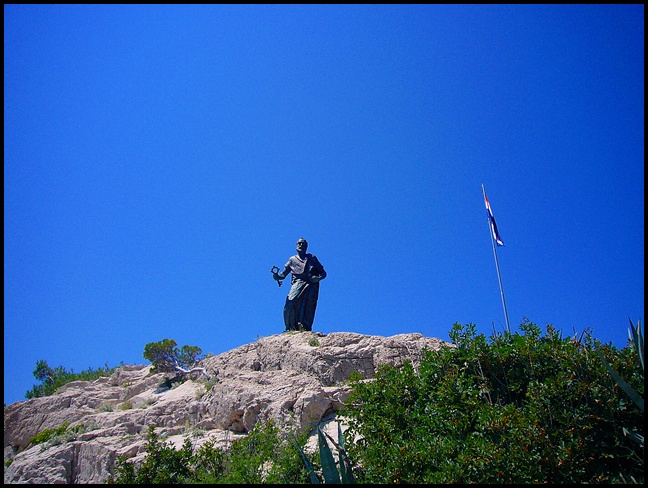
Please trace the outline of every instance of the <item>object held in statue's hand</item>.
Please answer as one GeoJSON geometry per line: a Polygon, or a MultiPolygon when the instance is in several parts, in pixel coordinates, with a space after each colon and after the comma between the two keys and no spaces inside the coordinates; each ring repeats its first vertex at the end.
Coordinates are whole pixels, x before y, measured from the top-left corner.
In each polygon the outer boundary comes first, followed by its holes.
{"type": "MultiPolygon", "coordinates": [[[[271,273],[276,274],[279,272],[279,268],[277,266],[273,266],[271,269],[271,273]]],[[[278,279],[277,280],[278,286],[281,287],[282,285],[282,281],[278,279]]]]}

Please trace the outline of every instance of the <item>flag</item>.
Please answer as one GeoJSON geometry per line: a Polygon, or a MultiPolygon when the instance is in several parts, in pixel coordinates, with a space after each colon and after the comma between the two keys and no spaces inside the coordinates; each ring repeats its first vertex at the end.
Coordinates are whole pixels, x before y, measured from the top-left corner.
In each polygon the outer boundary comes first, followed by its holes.
{"type": "Polygon", "coordinates": [[[484,195],[485,205],[487,210],[489,223],[490,225],[492,235],[495,241],[498,246],[505,246],[499,234],[497,227],[496,222],[491,209],[489,201],[484,190],[484,195]]]}

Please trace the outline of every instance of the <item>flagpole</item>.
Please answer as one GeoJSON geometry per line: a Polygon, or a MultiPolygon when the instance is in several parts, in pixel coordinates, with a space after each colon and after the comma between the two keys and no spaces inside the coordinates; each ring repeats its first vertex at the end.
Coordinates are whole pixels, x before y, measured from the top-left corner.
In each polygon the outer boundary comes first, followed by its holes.
{"type": "MultiPolygon", "coordinates": [[[[509,333],[511,332],[510,328],[508,315],[503,288],[501,277],[500,269],[497,256],[495,243],[493,233],[491,227],[490,216],[488,220],[489,228],[489,232],[491,239],[494,256],[497,272],[500,291],[507,329],[509,333]]],[[[487,199],[485,193],[484,185],[482,183],[482,190],[485,203],[487,199]]]]}

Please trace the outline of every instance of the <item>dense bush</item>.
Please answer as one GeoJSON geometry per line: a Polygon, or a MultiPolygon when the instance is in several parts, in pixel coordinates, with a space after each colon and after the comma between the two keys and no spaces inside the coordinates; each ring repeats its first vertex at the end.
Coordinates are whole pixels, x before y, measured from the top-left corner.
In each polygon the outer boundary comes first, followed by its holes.
{"type": "Polygon", "coordinates": [[[28,399],[52,395],[59,388],[67,383],[74,381],[92,381],[100,377],[112,375],[116,368],[111,368],[106,364],[104,368],[95,369],[91,368],[75,374],[73,370],[68,370],[61,366],[52,369],[43,359],[36,362],[36,368],[33,373],[34,377],[43,383],[39,385],[34,385],[33,388],[25,393],[25,398],[28,399]]]}
{"type": "Polygon", "coordinates": [[[272,421],[257,423],[248,436],[234,441],[228,446],[222,448],[215,446],[214,441],[208,441],[198,448],[194,448],[190,439],[186,439],[181,449],[175,450],[171,445],[160,440],[153,428],[149,428],[145,459],[137,466],[125,457],[118,458],[115,473],[108,481],[112,484],[220,484],[303,483],[307,482],[307,473],[300,460],[297,448],[291,444],[291,439],[274,425],[272,421]]]}
{"type": "MultiPolygon", "coordinates": [[[[348,446],[349,455],[361,468],[355,473],[359,482],[372,483],[562,483],[643,482],[644,447],[623,436],[624,426],[643,435],[643,413],[617,386],[594,351],[592,340],[565,339],[550,325],[544,337],[537,326],[526,320],[519,326],[522,333],[492,334],[489,339],[475,331],[475,326],[455,324],[450,336],[456,347],[445,347],[437,351],[427,351],[416,369],[408,362],[402,368],[380,367],[375,381],[354,380],[344,413],[351,426],[346,436],[357,441],[348,446]]],[[[608,361],[643,397],[643,374],[632,348],[617,349],[611,345],[599,346],[608,361]]]]}

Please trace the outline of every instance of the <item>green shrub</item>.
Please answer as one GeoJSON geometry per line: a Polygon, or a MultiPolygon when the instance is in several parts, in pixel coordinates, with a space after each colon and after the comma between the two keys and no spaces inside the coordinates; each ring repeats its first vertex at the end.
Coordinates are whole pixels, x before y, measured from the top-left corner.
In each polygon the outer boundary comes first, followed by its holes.
{"type": "Polygon", "coordinates": [[[87,430],[82,424],[78,425],[68,430],[69,421],[56,428],[52,429],[45,429],[29,439],[31,444],[35,445],[50,442],[50,445],[55,444],[60,444],[72,440],[76,438],[76,434],[84,432],[87,430]]]}
{"type": "Polygon", "coordinates": [[[42,382],[40,385],[34,385],[33,388],[25,393],[25,398],[28,399],[52,395],[61,387],[66,384],[73,381],[92,381],[100,377],[109,376],[113,374],[116,368],[111,368],[106,364],[104,368],[93,369],[93,367],[75,374],[73,370],[68,370],[61,366],[52,369],[45,360],[38,360],[33,374],[36,379],[42,382]]]}
{"type": "Polygon", "coordinates": [[[196,450],[188,438],[180,450],[175,450],[170,444],[162,442],[151,427],[146,448],[146,456],[140,465],[136,466],[125,457],[119,457],[115,469],[115,474],[107,481],[112,484],[178,484],[201,483],[219,484],[264,483],[303,483],[307,481],[306,472],[300,461],[298,451],[289,441],[288,436],[282,434],[272,421],[258,423],[248,436],[233,441],[227,450],[216,446],[214,441],[208,441],[196,450]]]}
{"type": "Polygon", "coordinates": [[[64,434],[69,426],[70,422],[66,422],[59,427],[52,429],[45,429],[34,436],[30,439],[30,443],[35,445],[43,443],[48,441],[54,437],[64,434]]]}
{"type": "Polygon", "coordinates": [[[185,345],[178,350],[176,341],[171,339],[164,339],[160,341],[146,344],[143,356],[146,360],[150,361],[153,365],[152,372],[157,373],[169,373],[178,371],[178,367],[183,368],[191,368],[198,360],[202,352],[200,348],[196,346],[185,345]]]}
{"type": "Polygon", "coordinates": [[[147,456],[138,468],[125,457],[119,456],[115,470],[117,475],[109,477],[108,482],[112,484],[177,484],[182,483],[191,476],[191,467],[190,462],[193,454],[190,442],[187,440],[181,449],[177,451],[170,445],[160,441],[152,426],[148,432],[149,437],[146,448],[147,456]]]}
{"type": "MultiPolygon", "coordinates": [[[[348,455],[363,467],[357,471],[357,481],[363,483],[560,483],[643,482],[643,448],[624,437],[622,429],[626,426],[643,435],[643,414],[614,383],[591,346],[571,338],[564,338],[549,324],[544,337],[537,326],[526,320],[519,326],[522,333],[493,334],[489,339],[475,331],[475,326],[455,324],[449,336],[457,347],[444,347],[437,351],[426,351],[416,371],[409,362],[399,369],[385,366],[379,367],[374,382],[354,380],[344,413],[350,425],[347,436],[358,441],[347,446],[348,455]]],[[[639,372],[632,348],[617,349],[609,345],[599,347],[606,360],[638,391],[643,394],[643,375],[639,372]]]]}
{"type": "Polygon", "coordinates": [[[204,381],[205,389],[206,392],[209,392],[214,385],[218,384],[218,382],[217,378],[211,378],[209,379],[204,381]]]}

